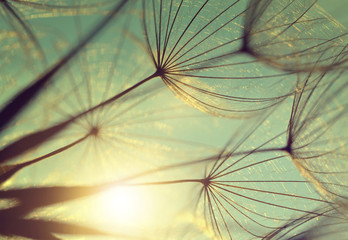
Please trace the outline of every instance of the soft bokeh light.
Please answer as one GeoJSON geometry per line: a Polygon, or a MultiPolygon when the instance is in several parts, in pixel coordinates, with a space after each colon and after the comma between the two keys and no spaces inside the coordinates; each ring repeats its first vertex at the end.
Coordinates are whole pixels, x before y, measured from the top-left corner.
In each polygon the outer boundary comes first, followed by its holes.
{"type": "Polygon", "coordinates": [[[122,186],[120,187],[114,187],[109,189],[102,193],[98,197],[98,202],[101,215],[110,221],[110,223],[119,225],[124,225],[141,224],[143,217],[148,214],[149,207],[146,195],[141,189],[134,187],[130,187],[122,186]]]}

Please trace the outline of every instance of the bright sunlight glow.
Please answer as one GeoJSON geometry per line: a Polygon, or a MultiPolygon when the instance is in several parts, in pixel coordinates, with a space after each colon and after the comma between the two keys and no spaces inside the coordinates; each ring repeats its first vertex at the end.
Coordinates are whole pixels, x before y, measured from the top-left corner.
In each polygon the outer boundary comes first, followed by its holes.
{"type": "Polygon", "coordinates": [[[103,192],[100,196],[100,202],[101,212],[105,217],[109,219],[115,223],[124,225],[133,224],[137,221],[137,224],[144,214],[144,209],[145,197],[141,190],[137,188],[133,187],[115,187],[103,192]]]}

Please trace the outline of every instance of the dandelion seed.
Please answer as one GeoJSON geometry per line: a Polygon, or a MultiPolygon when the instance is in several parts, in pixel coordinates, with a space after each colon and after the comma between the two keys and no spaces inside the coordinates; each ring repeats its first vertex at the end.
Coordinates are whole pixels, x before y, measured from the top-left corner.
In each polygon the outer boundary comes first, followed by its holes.
{"type": "Polygon", "coordinates": [[[292,85],[289,73],[279,72],[268,67],[241,53],[243,24],[243,17],[247,10],[246,1],[194,1],[143,1],[143,17],[145,40],[149,54],[157,71],[155,75],[161,77],[165,84],[179,97],[188,103],[203,111],[218,115],[233,117],[249,117],[280,103],[288,96],[292,94],[292,85]]]}
{"type": "Polygon", "coordinates": [[[251,0],[249,6],[245,19],[245,32],[244,47],[246,51],[257,58],[283,70],[300,72],[305,71],[327,71],[333,69],[347,69],[347,30],[326,13],[314,0],[304,1],[255,1],[251,0]],[[332,61],[340,55],[340,59],[334,63],[332,61]]]}
{"type": "Polygon", "coordinates": [[[302,91],[296,94],[294,99],[291,118],[289,123],[288,132],[288,151],[292,157],[295,164],[306,178],[313,182],[317,188],[318,192],[326,198],[337,202],[346,201],[347,177],[348,166],[345,159],[347,155],[346,147],[347,143],[347,136],[342,130],[346,120],[347,109],[346,108],[345,95],[347,85],[342,74],[339,72],[334,74],[329,73],[316,75],[314,74],[309,75],[302,91]],[[309,91],[306,84],[313,78],[318,78],[316,87],[309,91]],[[328,185],[325,183],[332,183],[328,185]]]}

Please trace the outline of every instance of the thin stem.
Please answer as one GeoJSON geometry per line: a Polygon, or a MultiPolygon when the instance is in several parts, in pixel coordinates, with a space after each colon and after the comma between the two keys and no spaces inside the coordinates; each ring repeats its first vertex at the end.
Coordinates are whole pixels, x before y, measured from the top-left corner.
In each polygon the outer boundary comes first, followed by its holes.
{"type": "Polygon", "coordinates": [[[66,128],[78,119],[96,110],[114,102],[123,96],[142,85],[155,77],[159,76],[157,72],[137,83],[120,93],[93,107],[83,112],[78,114],[67,120],[53,126],[40,131],[35,132],[31,134],[27,135],[3,148],[0,152],[0,164],[4,163],[15,157],[16,157],[33,148],[40,146],[44,142],[51,138],[66,128]]]}
{"type": "Polygon", "coordinates": [[[141,186],[158,185],[167,185],[172,184],[189,183],[201,183],[203,184],[204,179],[184,179],[180,180],[164,181],[153,182],[149,182],[135,183],[127,183],[123,185],[125,186],[141,186]]]}
{"type": "Polygon", "coordinates": [[[6,181],[19,171],[22,169],[26,167],[42,161],[65,151],[66,151],[71,148],[82,142],[90,136],[90,134],[88,134],[83,137],[65,146],[53,151],[49,153],[36,158],[20,164],[15,165],[14,167],[8,170],[4,173],[0,175],[0,184],[4,183],[6,181]]]}
{"type": "Polygon", "coordinates": [[[71,50],[59,61],[50,68],[44,73],[32,84],[27,87],[12,98],[8,102],[5,106],[0,112],[0,132],[32,101],[42,90],[47,84],[51,82],[53,78],[62,67],[67,65],[93,38],[101,32],[101,31],[112,19],[122,8],[129,0],[122,0],[98,25],[80,42],[71,50]]]}

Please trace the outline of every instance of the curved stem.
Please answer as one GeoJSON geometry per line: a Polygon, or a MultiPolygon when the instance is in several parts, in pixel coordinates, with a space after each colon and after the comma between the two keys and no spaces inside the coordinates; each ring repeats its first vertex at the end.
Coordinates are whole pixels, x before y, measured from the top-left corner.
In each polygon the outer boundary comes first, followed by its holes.
{"type": "Polygon", "coordinates": [[[123,96],[147,82],[156,77],[160,75],[156,71],[155,73],[137,83],[120,93],[91,108],[74,116],[69,119],[59,123],[53,126],[40,131],[35,132],[31,134],[27,135],[12,143],[7,146],[0,151],[0,164],[4,163],[15,157],[16,157],[33,148],[40,146],[44,142],[48,140],[66,128],[78,119],[98,109],[114,102],[123,96]]]}
{"type": "MultiPolygon", "coordinates": [[[[88,134],[83,137],[67,145],[49,153],[36,158],[20,164],[18,164],[8,170],[5,169],[4,173],[0,175],[0,184],[4,183],[6,181],[19,171],[24,168],[26,167],[42,161],[65,151],[80,143],[86,139],[91,135],[89,134],[88,134]]],[[[1,166],[0,168],[1,170],[1,166]]]]}
{"type": "Polygon", "coordinates": [[[47,84],[51,82],[53,78],[61,68],[71,61],[71,59],[77,55],[94,37],[100,33],[100,32],[112,19],[122,8],[129,0],[122,0],[108,15],[80,42],[59,61],[44,73],[32,84],[27,87],[11,99],[8,102],[5,106],[0,112],[0,132],[27,106],[42,90],[47,84]]]}

